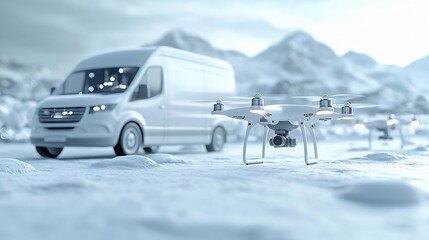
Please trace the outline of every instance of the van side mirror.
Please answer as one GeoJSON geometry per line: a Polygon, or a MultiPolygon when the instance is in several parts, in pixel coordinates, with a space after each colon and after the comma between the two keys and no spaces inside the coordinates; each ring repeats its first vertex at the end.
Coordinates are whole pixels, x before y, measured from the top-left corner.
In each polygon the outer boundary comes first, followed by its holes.
{"type": "Polygon", "coordinates": [[[50,92],[50,94],[51,96],[56,89],[55,87],[51,87],[50,92]]]}
{"type": "Polygon", "coordinates": [[[138,99],[147,99],[148,97],[148,86],[145,84],[141,84],[143,85],[139,85],[138,89],[137,98],[138,99]]]}

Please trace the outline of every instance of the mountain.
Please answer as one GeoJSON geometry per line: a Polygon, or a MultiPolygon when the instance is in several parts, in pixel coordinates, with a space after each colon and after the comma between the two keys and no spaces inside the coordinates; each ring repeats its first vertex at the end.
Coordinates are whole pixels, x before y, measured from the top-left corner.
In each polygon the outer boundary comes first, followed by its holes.
{"type": "MultiPolygon", "coordinates": [[[[346,92],[354,85],[365,80],[354,76],[353,72],[348,71],[342,58],[336,55],[333,50],[326,45],[313,39],[309,34],[298,31],[287,36],[282,40],[259,54],[252,59],[255,65],[264,66],[264,68],[269,70],[262,74],[255,73],[260,76],[258,82],[263,83],[270,82],[269,86],[272,92],[279,93],[296,94],[296,92],[305,92],[309,94],[313,94],[328,93],[333,91],[346,92]]],[[[366,82],[360,86],[367,87],[361,91],[368,91],[377,86],[372,82],[366,82]]]]}
{"type": "MultiPolygon", "coordinates": [[[[363,94],[367,96],[366,101],[387,106],[375,111],[390,112],[406,112],[411,109],[416,112],[429,113],[428,102],[425,92],[414,84],[414,80],[405,70],[398,67],[380,64],[368,55],[351,51],[342,56],[338,56],[329,46],[316,40],[310,35],[301,31],[292,32],[280,41],[274,44],[254,57],[250,57],[235,51],[226,51],[215,48],[207,41],[200,37],[185,32],[181,30],[175,30],[166,34],[160,39],[148,45],[168,46],[226,60],[233,65],[236,75],[238,94],[253,95],[255,90],[267,94],[271,93],[293,95],[317,95],[341,93],[348,93],[363,94]]],[[[416,72],[429,69],[420,66],[429,66],[424,60],[408,68],[416,72]]]]}
{"type": "Polygon", "coordinates": [[[166,34],[154,43],[148,45],[168,46],[197,53],[213,57],[220,58],[223,56],[222,52],[216,49],[208,42],[197,36],[189,34],[183,31],[184,30],[177,29],[166,34]]]}
{"type": "Polygon", "coordinates": [[[429,93],[429,87],[427,83],[429,79],[429,55],[425,57],[424,57],[413,62],[407,66],[403,69],[405,73],[409,75],[413,78],[414,82],[419,88],[423,88],[424,89],[429,93]]]}
{"type": "Polygon", "coordinates": [[[152,43],[142,45],[145,46],[167,46],[188,51],[208,56],[222,59],[226,60],[230,62],[240,62],[246,60],[248,57],[242,53],[238,52],[239,51],[227,50],[225,51],[214,48],[209,42],[200,37],[186,32],[181,29],[176,29],[167,33],[159,39],[152,43]]]}
{"type": "MultiPolygon", "coordinates": [[[[273,93],[295,95],[319,95],[337,93],[352,93],[365,95],[367,102],[382,104],[388,106],[384,109],[377,109],[373,111],[395,111],[405,112],[409,107],[413,107],[414,99],[410,99],[410,95],[416,98],[422,95],[414,94],[420,91],[412,85],[409,77],[397,71],[393,71],[393,67],[380,64],[367,55],[355,52],[349,52],[343,56],[338,56],[329,46],[316,40],[307,33],[298,31],[289,35],[248,61],[247,66],[252,66],[246,71],[253,71],[253,78],[257,83],[256,88],[268,93],[273,93]]],[[[424,109],[419,105],[419,111],[428,111],[429,109],[424,109]]],[[[254,85],[249,89],[255,89],[254,85]]]]}
{"type": "Polygon", "coordinates": [[[46,68],[35,66],[29,66],[12,60],[4,56],[0,58],[0,96],[10,96],[22,100],[38,100],[48,95],[51,87],[55,86],[60,78],[50,70],[46,68]]]}
{"type": "Polygon", "coordinates": [[[378,64],[374,59],[367,55],[362,53],[359,53],[354,51],[350,51],[348,52],[342,56],[344,60],[345,60],[351,63],[357,67],[359,67],[364,70],[367,69],[376,67],[378,64]]]}
{"type": "Polygon", "coordinates": [[[371,79],[371,81],[379,83],[379,88],[374,88],[374,91],[364,92],[367,101],[374,102],[387,106],[383,111],[388,112],[407,113],[412,109],[417,112],[428,112],[429,108],[421,104],[423,102],[427,102],[423,91],[414,84],[412,77],[405,73],[402,68],[391,65],[384,65],[379,63],[372,58],[365,54],[350,51],[343,56],[345,62],[349,69],[364,78],[371,79]]]}
{"type": "MultiPolygon", "coordinates": [[[[342,56],[338,56],[329,46],[315,39],[310,35],[301,31],[291,32],[280,41],[269,47],[254,57],[249,57],[237,51],[218,49],[201,37],[191,34],[179,29],[167,33],[158,40],[143,46],[168,46],[180,49],[226,60],[233,65],[236,75],[238,95],[253,95],[256,91],[265,94],[275,93],[289,95],[317,95],[343,93],[351,93],[367,95],[366,101],[376,104],[380,104],[387,107],[375,110],[385,112],[400,112],[429,113],[429,88],[425,82],[429,77],[429,57],[418,60],[404,68],[380,64],[368,55],[351,51],[342,56]]],[[[12,60],[6,57],[0,57],[0,96],[8,95],[23,100],[38,100],[48,95],[51,87],[58,83],[61,78],[48,69],[40,66],[29,66],[12,60]]]]}

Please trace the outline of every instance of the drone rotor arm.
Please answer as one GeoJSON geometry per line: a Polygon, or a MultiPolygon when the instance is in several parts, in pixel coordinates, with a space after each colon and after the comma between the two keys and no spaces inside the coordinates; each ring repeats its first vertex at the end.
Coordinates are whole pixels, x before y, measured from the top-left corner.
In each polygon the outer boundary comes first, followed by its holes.
{"type": "Polygon", "coordinates": [[[221,115],[240,120],[245,120],[253,124],[259,123],[261,118],[261,114],[259,113],[252,112],[252,110],[248,107],[244,107],[240,108],[235,108],[226,110],[218,111],[212,111],[211,114],[214,115],[221,115]]]}

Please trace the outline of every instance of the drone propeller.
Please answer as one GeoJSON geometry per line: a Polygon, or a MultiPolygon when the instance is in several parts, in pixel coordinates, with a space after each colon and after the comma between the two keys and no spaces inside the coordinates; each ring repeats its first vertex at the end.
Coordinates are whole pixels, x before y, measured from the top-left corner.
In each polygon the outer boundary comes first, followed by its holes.
{"type": "Polygon", "coordinates": [[[395,116],[396,121],[397,119],[399,123],[403,125],[410,125],[412,127],[417,128],[419,125],[420,124],[418,119],[416,115],[414,113],[411,118],[409,113],[408,115],[404,116],[405,115],[395,116]]]}
{"type": "Polygon", "coordinates": [[[226,100],[226,101],[218,99],[216,100],[202,100],[192,101],[195,103],[212,103],[210,104],[217,103],[219,101],[223,104],[225,104],[236,107],[242,107],[249,106],[249,101],[230,100],[226,100]]]}
{"type": "Polygon", "coordinates": [[[265,110],[278,111],[284,111],[287,109],[292,109],[296,108],[310,110],[314,110],[319,108],[315,106],[304,105],[296,104],[273,104],[271,105],[267,105],[265,106],[265,110]]]}
{"type": "Polygon", "coordinates": [[[337,108],[341,108],[345,106],[351,107],[351,108],[355,109],[370,108],[374,108],[382,106],[380,105],[365,104],[361,103],[355,103],[351,104],[347,102],[348,103],[342,104],[333,104],[333,107],[337,108]]]}
{"type": "MultiPolygon", "coordinates": [[[[227,101],[221,100],[222,103],[234,106],[248,106],[249,104],[249,102],[247,101],[239,101],[225,100],[227,101]]],[[[215,103],[220,100],[198,100],[196,101],[192,101],[195,103],[215,103]]]]}
{"type": "MultiPolygon", "coordinates": [[[[226,100],[221,100],[220,99],[221,103],[225,104],[240,105],[260,106],[264,106],[264,99],[261,94],[257,93],[255,96],[251,97],[247,97],[233,96],[223,98],[228,100],[224,101],[226,100]]],[[[198,101],[194,101],[194,102],[199,103],[214,103],[220,100],[196,100],[198,101]]]]}
{"type": "Polygon", "coordinates": [[[319,101],[323,99],[348,99],[348,100],[365,97],[363,95],[351,94],[336,94],[334,95],[315,96],[294,96],[290,98],[299,99],[303,99],[309,101],[319,101]]]}
{"type": "Polygon", "coordinates": [[[249,101],[256,97],[255,96],[262,97],[266,100],[273,101],[284,101],[291,98],[285,95],[276,94],[262,95],[258,93],[254,96],[238,96],[229,97],[229,99],[240,100],[245,100],[249,101]]]}

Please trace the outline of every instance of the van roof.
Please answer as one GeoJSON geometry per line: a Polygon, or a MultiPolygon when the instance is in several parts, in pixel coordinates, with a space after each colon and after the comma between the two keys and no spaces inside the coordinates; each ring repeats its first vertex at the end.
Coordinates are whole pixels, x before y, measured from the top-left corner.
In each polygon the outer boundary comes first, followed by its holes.
{"type": "Polygon", "coordinates": [[[164,56],[171,57],[180,58],[186,60],[191,60],[211,65],[216,65],[220,67],[230,68],[230,64],[222,60],[189,52],[178,49],[173,48],[164,46],[158,46],[156,47],[147,47],[132,49],[109,52],[101,54],[85,59],[78,64],[73,71],[78,71],[90,69],[117,67],[123,66],[124,67],[139,67],[145,64],[145,63],[152,54],[157,53],[164,56]]]}
{"type": "Polygon", "coordinates": [[[109,52],[101,54],[82,60],[74,69],[74,71],[78,71],[82,70],[113,67],[118,67],[122,66],[127,67],[139,67],[144,64],[147,60],[157,48],[142,48],[140,49],[134,49],[109,52]]]}

